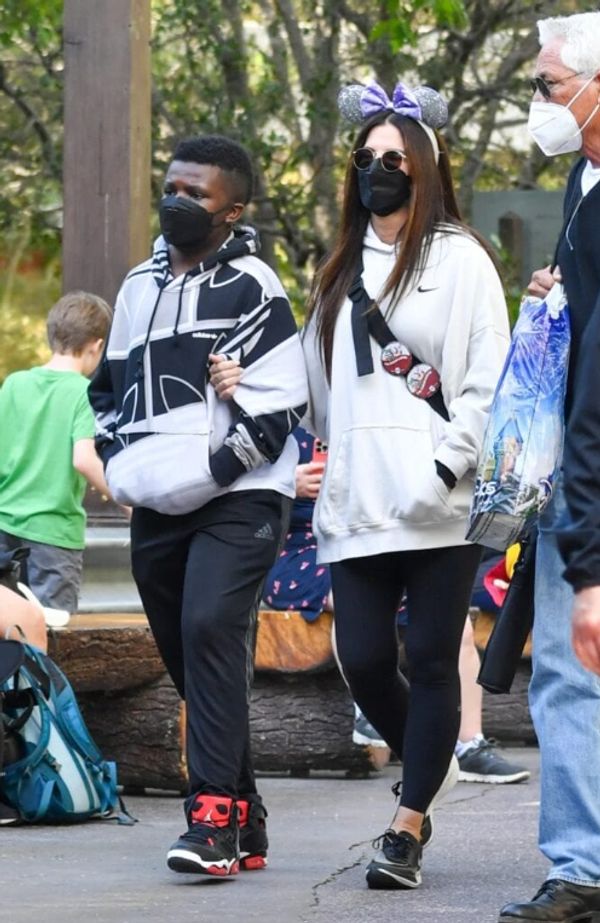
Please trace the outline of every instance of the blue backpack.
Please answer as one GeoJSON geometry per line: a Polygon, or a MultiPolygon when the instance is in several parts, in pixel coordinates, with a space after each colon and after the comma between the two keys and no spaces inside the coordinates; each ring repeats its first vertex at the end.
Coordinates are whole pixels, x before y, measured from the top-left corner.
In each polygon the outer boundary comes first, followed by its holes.
{"type": "Polygon", "coordinates": [[[115,763],[105,761],[92,738],[82,716],[72,688],[67,678],[50,657],[28,643],[6,640],[0,643],[0,797],[17,810],[25,822],[73,822],[95,817],[112,817],[123,823],[133,823],[118,795],[115,763]]]}

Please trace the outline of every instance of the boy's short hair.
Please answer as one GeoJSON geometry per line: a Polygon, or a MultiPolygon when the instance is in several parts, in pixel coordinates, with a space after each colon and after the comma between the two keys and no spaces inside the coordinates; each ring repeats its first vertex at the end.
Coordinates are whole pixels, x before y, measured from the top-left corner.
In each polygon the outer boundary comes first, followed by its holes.
{"type": "Polygon", "coordinates": [[[225,136],[213,134],[191,138],[180,141],[176,146],[172,159],[184,162],[191,162],[214,165],[230,175],[235,197],[242,203],[247,204],[252,197],[254,180],[251,161],[248,153],[242,145],[225,136]]]}
{"type": "Polygon", "coordinates": [[[51,350],[57,353],[79,355],[90,341],[106,339],[113,315],[113,310],[106,301],[97,295],[81,291],[75,291],[64,294],[53,306],[47,316],[47,336],[51,350]]]}

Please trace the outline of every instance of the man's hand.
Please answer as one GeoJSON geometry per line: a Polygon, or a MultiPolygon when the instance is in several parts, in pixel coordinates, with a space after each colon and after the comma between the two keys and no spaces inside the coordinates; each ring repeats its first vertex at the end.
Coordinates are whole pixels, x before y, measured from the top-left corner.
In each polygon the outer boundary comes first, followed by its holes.
{"type": "Polygon", "coordinates": [[[323,476],[324,464],[311,462],[309,463],[296,466],[296,495],[300,498],[307,498],[316,501],[320,488],[323,476]]]}
{"type": "Polygon", "coordinates": [[[209,354],[210,367],[209,372],[210,382],[221,400],[231,400],[241,379],[242,371],[238,361],[231,359],[224,355],[209,354]]]}
{"type": "Polygon", "coordinates": [[[600,586],[592,586],[579,591],[575,595],[572,619],[572,638],[574,650],[579,660],[586,669],[600,675],[600,586]]]}
{"type": "Polygon", "coordinates": [[[542,269],[537,270],[533,273],[528,287],[529,294],[535,297],[545,298],[555,282],[561,282],[562,278],[559,267],[556,267],[552,273],[551,266],[548,266],[542,269]]]}

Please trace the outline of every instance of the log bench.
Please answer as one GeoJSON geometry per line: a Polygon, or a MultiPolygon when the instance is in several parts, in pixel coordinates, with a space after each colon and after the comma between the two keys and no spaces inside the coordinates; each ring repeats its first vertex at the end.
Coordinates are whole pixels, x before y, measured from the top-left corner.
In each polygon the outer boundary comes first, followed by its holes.
{"type": "MultiPolygon", "coordinates": [[[[71,680],[91,732],[106,758],[117,760],[120,782],[129,790],[152,788],[185,791],[187,777],[184,756],[185,709],[164,669],[144,614],[75,614],[67,628],[50,632],[49,652],[71,680]]],[[[307,623],[297,612],[259,611],[255,673],[250,710],[251,739],[256,770],[304,775],[313,770],[341,770],[352,776],[367,776],[377,765],[377,751],[352,744],[354,705],[333,661],[330,638],[331,614],[323,613],[316,622],[307,623]]],[[[484,696],[484,731],[502,740],[529,742],[535,741],[526,701],[529,661],[525,656],[510,696],[484,696]]],[[[476,644],[484,646],[493,623],[482,616],[475,621],[476,644]]]]}
{"type": "Polygon", "coordinates": [[[144,614],[115,613],[111,614],[79,614],[72,617],[68,627],[50,632],[48,651],[70,680],[91,733],[106,759],[115,759],[118,764],[119,782],[129,788],[184,789],[186,780],[183,740],[184,717],[182,703],[166,673],[144,614]]]}
{"type": "MultiPolygon", "coordinates": [[[[106,758],[117,760],[120,783],[130,790],[149,788],[185,790],[186,780],[184,749],[185,709],[162,665],[144,614],[76,614],[67,628],[50,632],[49,652],[70,679],[91,732],[106,758]]],[[[300,776],[312,770],[342,770],[351,775],[366,776],[375,768],[370,748],[352,744],[354,710],[351,698],[333,663],[330,640],[331,616],[324,616],[319,624],[310,626],[296,613],[295,632],[289,630],[291,613],[259,613],[255,680],[252,691],[250,730],[256,770],[289,772],[300,776]],[[278,647],[271,627],[275,624],[285,627],[283,635],[287,642],[278,647]]]]}

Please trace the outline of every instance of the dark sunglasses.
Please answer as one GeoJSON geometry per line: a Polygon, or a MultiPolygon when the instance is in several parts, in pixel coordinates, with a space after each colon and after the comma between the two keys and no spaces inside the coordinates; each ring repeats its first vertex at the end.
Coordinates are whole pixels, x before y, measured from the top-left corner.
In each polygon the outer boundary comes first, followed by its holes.
{"type": "Polygon", "coordinates": [[[556,81],[548,80],[543,77],[539,76],[529,79],[530,86],[533,93],[539,92],[543,97],[544,99],[549,100],[552,95],[552,91],[555,86],[560,85],[575,77],[581,76],[581,72],[578,72],[556,81]]]}
{"type": "Polygon", "coordinates": [[[379,156],[375,151],[368,147],[362,147],[352,152],[352,160],[356,169],[361,170],[368,170],[376,159],[380,159],[382,167],[386,172],[395,172],[401,169],[403,161],[407,159],[407,155],[402,150],[388,150],[379,156]]]}

